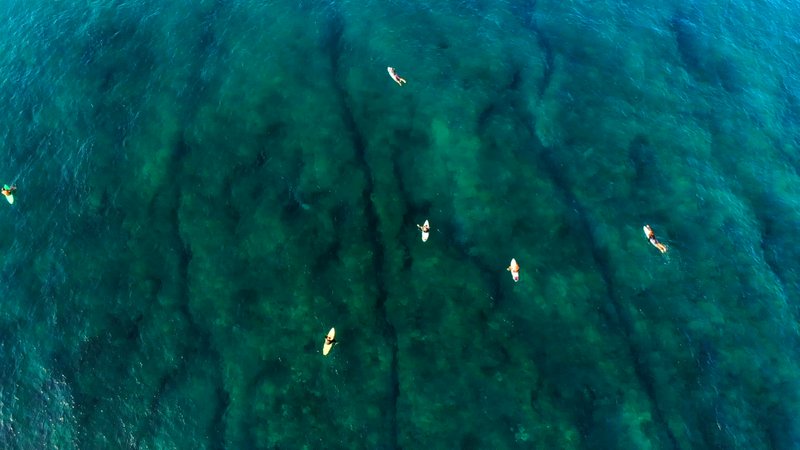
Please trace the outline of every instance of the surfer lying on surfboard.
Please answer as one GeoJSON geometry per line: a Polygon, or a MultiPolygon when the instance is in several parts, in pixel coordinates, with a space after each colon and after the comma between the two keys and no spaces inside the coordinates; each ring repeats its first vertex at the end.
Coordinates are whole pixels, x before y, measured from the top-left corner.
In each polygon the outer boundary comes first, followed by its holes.
{"type": "Polygon", "coordinates": [[[648,224],[643,227],[644,232],[650,243],[658,249],[662,253],[667,253],[667,247],[658,241],[655,236],[654,232],[648,224]]]}
{"type": "Polygon", "coordinates": [[[323,356],[327,356],[336,341],[335,340],[335,328],[331,328],[325,338],[322,351],[323,356]]]}
{"type": "Polygon", "coordinates": [[[400,86],[402,86],[407,81],[398,75],[393,67],[388,67],[387,70],[393,80],[400,86]]]}
{"type": "Polygon", "coordinates": [[[519,275],[520,267],[514,258],[512,258],[510,265],[507,269],[507,270],[511,272],[513,280],[516,282],[520,281],[519,280],[519,275]]]}
{"type": "Polygon", "coordinates": [[[422,225],[417,224],[418,229],[420,229],[422,233],[422,241],[424,242],[428,240],[430,229],[429,221],[425,220],[424,224],[422,225]]]}
{"type": "Polygon", "coordinates": [[[16,185],[13,185],[9,186],[4,184],[2,189],[0,191],[7,199],[9,203],[13,203],[13,193],[17,190],[16,185]]]}

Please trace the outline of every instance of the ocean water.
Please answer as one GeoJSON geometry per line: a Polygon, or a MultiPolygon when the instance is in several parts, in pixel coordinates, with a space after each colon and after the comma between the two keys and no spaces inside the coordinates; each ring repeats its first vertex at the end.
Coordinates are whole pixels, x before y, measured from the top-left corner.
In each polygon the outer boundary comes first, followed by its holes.
{"type": "Polygon", "coordinates": [[[800,11],[794,3],[778,1],[571,1],[567,0],[297,1],[8,0],[0,3],[0,135],[4,154],[0,183],[17,183],[16,203],[1,206],[0,337],[0,447],[8,449],[524,449],[800,448],[799,249],[794,239],[800,220],[800,34],[800,11]],[[662,256],[641,233],[647,223],[670,249],[662,256]],[[336,326],[338,343],[326,358],[320,352],[328,328],[336,326]],[[517,284],[505,269],[513,256],[523,267],[517,284]],[[415,223],[432,222],[431,238],[423,244],[415,223]],[[393,66],[408,82],[400,88],[388,77],[386,66],[393,66]]]}

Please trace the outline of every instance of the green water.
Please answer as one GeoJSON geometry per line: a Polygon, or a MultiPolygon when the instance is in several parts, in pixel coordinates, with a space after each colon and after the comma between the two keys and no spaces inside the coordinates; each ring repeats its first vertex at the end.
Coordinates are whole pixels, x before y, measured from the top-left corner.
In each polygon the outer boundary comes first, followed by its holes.
{"type": "Polygon", "coordinates": [[[800,111],[798,12],[792,3],[769,2],[453,1],[432,2],[356,1],[30,1],[10,0],[1,4],[0,133],[5,151],[0,183],[17,183],[16,203],[0,208],[2,271],[0,275],[0,447],[12,449],[228,449],[793,448],[800,446],[798,337],[799,251],[793,238],[800,221],[798,140],[800,111]],[[647,223],[670,249],[664,256],[650,245],[641,231],[647,223]],[[338,343],[327,358],[319,353],[328,328],[336,326],[338,343]],[[513,256],[522,266],[519,284],[504,270],[513,256]],[[415,225],[429,219],[432,237],[424,244],[415,225]],[[389,65],[409,82],[400,88],[388,77],[389,65]]]}

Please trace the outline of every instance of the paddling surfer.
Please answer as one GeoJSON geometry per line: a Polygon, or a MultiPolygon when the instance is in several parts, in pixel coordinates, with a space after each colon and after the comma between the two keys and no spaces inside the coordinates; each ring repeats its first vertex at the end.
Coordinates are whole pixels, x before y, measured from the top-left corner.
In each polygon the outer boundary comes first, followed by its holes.
{"type": "Polygon", "coordinates": [[[650,243],[658,249],[662,253],[667,253],[667,247],[663,244],[658,241],[653,230],[648,224],[643,227],[644,232],[650,243]]]}
{"type": "Polygon", "coordinates": [[[3,195],[7,197],[11,195],[15,192],[17,188],[15,184],[10,186],[4,184],[2,189],[0,191],[3,195]]]}
{"type": "Polygon", "coordinates": [[[511,272],[513,280],[516,282],[519,281],[519,275],[520,267],[519,265],[513,257],[510,264],[510,266],[506,269],[511,272]]]}
{"type": "Polygon", "coordinates": [[[331,328],[327,335],[325,336],[325,340],[323,345],[322,352],[323,356],[329,355],[328,354],[336,342],[335,337],[335,328],[331,328]]]}
{"type": "Polygon", "coordinates": [[[398,75],[393,67],[388,67],[387,70],[391,77],[399,86],[404,86],[402,85],[407,81],[398,75]]]}
{"type": "Polygon", "coordinates": [[[430,225],[428,220],[425,220],[424,224],[422,225],[417,224],[418,229],[421,230],[421,238],[424,243],[428,240],[430,229],[430,225]]]}
{"type": "Polygon", "coordinates": [[[2,189],[0,189],[0,191],[6,198],[6,199],[10,205],[14,203],[14,195],[13,195],[16,190],[16,186],[17,185],[13,184],[10,186],[4,184],[2,189]]]}

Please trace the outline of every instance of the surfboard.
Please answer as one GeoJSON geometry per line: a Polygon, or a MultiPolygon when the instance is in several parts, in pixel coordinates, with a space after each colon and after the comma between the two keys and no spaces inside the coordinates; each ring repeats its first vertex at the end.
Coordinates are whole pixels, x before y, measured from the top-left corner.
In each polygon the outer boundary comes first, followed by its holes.
{"type": "Polygon", "coordinates": [[[14,203],[14,199],[13,194],[8,194],[10,195],[5,196],[9,204],[13,204],[14,203]]]}
{"type": "Polygon", "coordinates": [[[515,282],[519,282],[519,269],[518,271],[519,266],[514,258],[513,257],[510,263],[509,270],[510,272],[511,270],[512,277],[515,282]],[[513,270],[514,267],[517,267],[517,270],[513,270]]]}
{"type": "Polygon", "coordinates": [[[649,237],[650,227],[648,225],[644,225],[646,226],[643,226],[643,230],[646,237],[649,239],[650,235],[649,237]]]}
{"type": "MultiPolygon", "coordinates": [[[[423,242],[426,242],[428,239],[429,235],[429,231],[427,232],[422,231],[421,238],[423,242]]],[[[423,225],[423,228],[429,228],[429,221],[427,220],[426,219],[423,225]]]]}
{"type": "Polygon", "coordinates": [[[327,337],[323,345],[323,349],[322,351],[323,355],[327,355],[330,351],[333,345],[333,342],[329,343],[328,338],[332,341],[335,337],[335,329],[331,328],[327,335],[327,337]]]}

